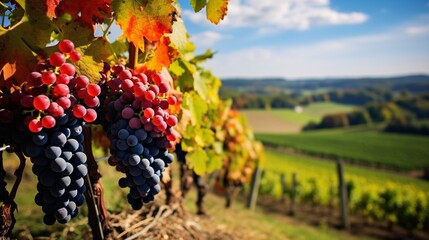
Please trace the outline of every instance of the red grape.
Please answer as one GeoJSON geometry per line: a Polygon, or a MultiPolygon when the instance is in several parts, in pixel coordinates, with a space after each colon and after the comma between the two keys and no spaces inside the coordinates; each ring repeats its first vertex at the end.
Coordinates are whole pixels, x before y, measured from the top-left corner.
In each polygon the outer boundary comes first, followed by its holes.
{"type": "Polygon", "coordinates": [[[166,83],[165,82],[161,82],[158,86],[159,86],[159,92],[162,93],[166,93],[170,90],[170,86],[166,83]]]}
{"type": "Polygon", "coordinates": [[[151,108],[146,108],[144,111],[144,115],[146,118],[150,118],[154,117],[154,113],[155,114],[153,109],[151,108]]]}
{"type": "Polygon", "coordinates": [[[40,132],[43,128],[41,121],[40,121],[36,119],[32,119],[29,123],[28,126],[29,130],[34,133],[40,132]]]}
{"type": "Polygon", "coordinates": [[[144,97],[145,95],[145,99],[149,101],[151,101],[156,98],[154,97],[156,96],[154,92],[149,90],[150,91],[146,91],[144,97]]]}
{"type": "Polygon", "coordinates": [[[76,80],[77,86],[81,88],[86,88],[89,84],[89,80],[86,76],[82,75],[81,75],[77,77],[76,80]]]}
{"type": "Polygon", "coordinates": [[[55,118],[49,115],[47,115],[43,117],[41,123],[42,121],[42,126],[49,129],[54,127],[56,123],[56,122],[55,118]]]}
{"type": "Polygon", "coordinates": [[[89,96],[89,95],[85,97],[84,100],[85,103],[88,107],[93,108],[98,106],[100,102],[99,98],[95,96],[96,97],[89,96]]]}
{"type": "Polygon", "coordinates": [[[119,76],[120,80],[131,79],[132,75],[132,73],[128,70],[122,70],[119,74],[119,76]]]}
{"type": "Polygon", "coordinates": [[[74,106],[72,111],[74,116],[77,118],[81,118],[86,115],[87,111],[87,109],[82,105],[78,104],[74,106]]]}
{"type": "Polygon", "coordinates": [[[58,52],[54,52],[51,56],[50,55],[49,62],[52,66],[57,67],[59,67],[64,64],[66,60],[64,55],[62,53],[58,52]]]}
{"type": "Polygon", "coordinates": [[[57,117],[61,116],[64,112],[64,108],[61,106],[56,102],[52,102],[50,106],[47,110],[53,117],[57,117]]]}
{"type": "Polygon", "coordinates": [[[51,84],[55,83],[56,79],[56,76],[54,72],[48,71],[47,72],[43,72],[41,78],[41,79],[43,83],[43,84],[47,85],[51,85],[51,84]]]}
{"type": "Polygon", "coordinates": [[[68,63],[64,63],[60,68],[60,73],[63,74],[67,74],[69,76],[74,76],[75,72],[75,68],[72,64],[68,63]]]}
{"type": "Polygon", "coordinates": [[[74,46],[73,42],[67,39],[64,39],[60,41],[58,45],[59,50],[64,53],[69,53],[74,50],[74,46]]]}
{"type": "Polygon", "coordinates": [[[71,51],[69,55],[69,59],[73,62],[79,61],[81,57],[81,55],[78,51],[74,50],[72,51],[71,51]]]}
{"type": "Polygon", "coordinates": [[[157,85],[161,83],[162,81],[162,75],[160,74],[155,74],[151,76],[152,81],[157,85]]]}
{"type": "Polygon", "coordinates": [[[176,116],[172,115],[170,115],[168,119],[167,118],[166,123],[169,125],[167,126],[171,126],[171,127],[176,125],[178,121],[176,116]]]}
{"type": "Polygon", "coordinates": [[[69,94],[69,89],[68,85],[64,84],[58,84],[53,88],[52,92],[55,97],[61,97],[65,96],[69,94]]]}
{"type": "Polygon", "coordinates": [[[59,83],[64,84],[69,84],[70,80],[70,77],[66,74],[59,74],[56,79],[56,83],[59,84],[59,83]]]}
{"type": "Polygon", "coordinates": [[[47,110],[50,104],[50,99],[45,95],[39,95],[34,98],[33,103],[34,108],[38,110],[42,111],[47,110]]]}
{"type": "Polygon", "coordinates": [[[66,109],[66,110],[70,108],[71,104],[71,102],[69,98],[65,97],[61,97],[56,100],[56,101],[58,104],[59,105],[64,109],[66,109]]]}
{"type": "Polygon", "coordinates": [[[94,122],[96,120],[97,116],[97,114],[95,110],[93,109],[87,109],[86,113],[83,117],[84,121],[86,121],[88,123],[94,122]]]}
{"type": "Polygon", "coordinates": [[[169,96],[167,99],[168,103],[171,105],[175,105],[177,102],[177,100],[175,96],[169,96]]]}
{"type": "Polygon", "coordinates": [[[99,95],[101,93],[101,89],[99,85],[97,84],[89,84],[87,90],[88,94],[93,97],[95,97],[99,95]]]}

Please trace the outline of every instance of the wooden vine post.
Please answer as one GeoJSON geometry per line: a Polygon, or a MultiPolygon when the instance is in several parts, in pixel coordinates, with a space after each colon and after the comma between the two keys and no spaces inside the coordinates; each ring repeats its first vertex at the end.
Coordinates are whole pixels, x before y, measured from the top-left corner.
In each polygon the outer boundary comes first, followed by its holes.
{"type": "Polygon", "coordinates": [[[291,200],[290,203],[290,207],[289,214],[290,216],[294,216],[296,212],[296,205],[295,200],[296,202],[297,188],[298,184],[297,179],[297,175],[294,171],[294,173],[292,173],[292,182],[290,196],[291,200]]]}
{"type": "Polygon", "coordinates": [[[260,168],[259,165],[258,165],[255,170],[253,174],[253,175],[250,188],[250,193],[248,197],[247,203],[246,205],[248,209],[254,210],[256,206],[258,194],[259,192],[260,180],[262,172],[261,166],[260,168]]]}
{"type": "Polygon", "coordinates": [[[98,166],[93,154],[92,149],[91,126],[87,125],[83,127],[84,139],[84,147],[87,158],[88,174],[84,177],[85,185],[87,189],[84,194],[86,199],[87,204],[89,213],[88,218],[88,222],[92,230],[94,240],[95,239],[103,239],[107,238],[113,232],[108,220],[108,215],[104,200],[103,189],[100,179],[101,175],[98,169],[98,166]]]}
{"type": "Polygon", "coordinates": [[[344,180],[344,176],[343,165],[341,161],[337,161],[337,168],[338,180],[339,186],[338,184],[339,189],[340,207],[340,226],[345,229],[349,230],[350,229],[350,225],[348,217],[347,188],[344,180]]]}

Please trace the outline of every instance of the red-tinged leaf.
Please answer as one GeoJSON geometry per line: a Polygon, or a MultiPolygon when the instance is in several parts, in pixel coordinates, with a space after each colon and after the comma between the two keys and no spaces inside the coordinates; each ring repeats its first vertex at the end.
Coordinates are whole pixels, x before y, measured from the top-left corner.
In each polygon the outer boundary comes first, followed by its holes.
{"type": "Polygon", "coordinates": [[[208,0],[206,8],[206,13],[207,19],[213,23],[217,24],[224,18],[227,13],[227,9],[229,0],[208,0]]]}
{"type": "Polygon", "coordinates": [[[172,0],[159,0],[155,1],[141,0],[113,0],[112,7],[115,14],[117,23],[120,27],[123,33],[122,37],[125,37],[143,52],[145,49],[144,38],[152,42],[155,41],[159,41],[162,36],[166,33],[172,33],[172,24],[175,8],[172,4],[172,0]]]}
{"type": "Polygon", "coordinates": [[[48,17],[52,18],[56,18],[56,9],[59,4],[61,0],[47,0],[44,2],[46,6],[46,12],[48,17]]]}
{"type": "Polygon", "coordinates": [[[136,67],[136,71],[140,72],[144,72],[146,70],[152,71],[159,72],[165,67],[167,68],[178,56],[179,55],[178,51],[174,48],[170,46],[170,39],[167,37],[162,37],[160,41],[156,44],[156,48],[151,59],[142,65],[136,67]]]}
{"type": "Polygon", "coordinates": [[[74,20],[79,19],[83,23],[87,25],[91,26],[96,23],[102,23],[105,17],[110,17],[111,9],[111,0],[62,0],[59,5],[56,12],[62,14],[67,13],[71,15],[74,20]]]}
{"type": "Polygon", "coordinates": [[[50,27],[50,21],[46,15],[44,6],[37,1],[27,1],[25,5],[20,5],[25,9],[25,14],[19,23],[9,30],[0,31],[0,86],[6,86],[10,88],[14,85],[20,85],[26,80],[27,74],[33,70],[37,63],[36,54],[40,53],[39,50],[46,46],[46,44],[50,42],[50,38],[52,30],[50,27]]]}

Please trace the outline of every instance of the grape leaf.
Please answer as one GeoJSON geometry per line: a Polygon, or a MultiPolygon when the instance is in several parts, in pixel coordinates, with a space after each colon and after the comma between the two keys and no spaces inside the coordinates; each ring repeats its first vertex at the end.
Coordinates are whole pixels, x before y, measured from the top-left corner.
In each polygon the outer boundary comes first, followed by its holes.
{"type": "Polygon", "coordinates": [[[190,4],[195,12],[199,12],[200,10],[206,6],[207,2],[207,0],[190,0],[190,4]]]}
{"type": "Polygon", "coordinates": [[[36,1],[19,1],[20,6],[25,10],[25,14],[19,23],[12,28],[8,30],[3,29],[0,33],[0,86],[6,86],[9,88],[13,85],[20,85],[26,80],[27,74],[33,70],[37,63],[36,55],[41,53],[40,49],[50,42],[50,37],[52,30],[49,19],[45,14],[45,10],[43,5],[36,1]]]}
{"type": "Polygon", "coordinates": [[[215,139],[214,138],[214,132],[209,129],[205,128],[201,128],[197,130],[195,136],[194,134],[195,141],[199,146],[203,147],[207,147],[213,144],[215,139]]]}
{"type": "Polygon", "coordinates": [[[164,67],[168,67],[171,63],[173,61],[177,58],[179,54],[175,48],[168,46],[170,45],[170,41],[168,37],[161,37],[160,41],[157,43],[156,48],[154,52],[153,57],[146,62],[145,65],[148,70],[153,70],[157,72],[162,71],[160,70],[164,67]]]}
{"type": "Polygon", "coordinates": [[[200,73],[195,71],[194,76],[194,88],[198,93],[204,100],[212,102],[216,102],[219,100],[218,95],[218,91],[221,85],[221,81],[210,73],[210,71],[204,71],[200,73]]]}
{"type": "Polygon", "coordinates": [[[206,165],[207,170],[206,168],[207,173],[210,173],[221,168],[222,168],[223,162],[223,160],[222,155],[217,154],[213,149],[212,149],[207,152],[208,157],[208,161],[206,165]]]}
{"type": "Polygon", "coordinates": [[[175,9],[172,5],[172,0],[160,0],[156,1],[140,0],[113,0],[112,4],[112,8],[115,13],[116,22],[120,27],[123,33],[122,36],[127,38],[129,42],[134,43],[140,50],[145,51],[144,37],[145,38],[150,41],[159,41],[164,34],[172,32],[172,22],[175,9]]]}
{"type": "Polygon", "coordinates": [[[196,92],[192,92],[190,93],[185,93],[182,104],[182,109],[188,109],[190,112],[191,124],[196,125],[197,125],[200,120],[201,122],[201,120],[207,111],[207,103],[198,95],[194,93],[196,92]]]}
{"type": "Polygon", "coordinates": [[[101,77],[100,73],[103,69],[103,62],[113,53],[109,50],[108,43],[104,38],[97,38],[88,44],[79,47],[75,49],[80,52],[82,56],[78,62],[72,63],[75,67],[78,74],[84,75],[88,77],[91,83],[98,83],[101,77]]]}
{"type": "Polygon", "coordinates": [[[217,24],[224,18],[227,13],[228,1],[230,0],[208,0],[206,8],[206,13],[207,19],[213,23],[217,24]]]}
{"type": "Polygon", "coordinates": [[[178,18],[173,24],[173,30],[170,36],[171,43],[175,46],[175,48],[181,52],[185,51],[187,42],[187,33],[186,28],[182,19],[180,18],[178,18]]]}
{"type": "Polygon", "coordinates": [[[56,13],[62,14],[67,13],[71,15],[73,19],[77,19],[88,26],[91,26],[96,23],[102,23],[105,17],[109,18],[111,13],[111,0],[90,0],[92,1],[84,0],[61,0],[60,4],[56,9],[56,13]]]}
{"type": "Polygon", "coordinates": [[[200,147],[196,147],[193,151],[188,153],[186,157],[187,163],[190,168],[194,170],[197,175],[201,175],[205,173],[206,171],[206,164],[209,159],[206,152],[200,147]]]}
{"type": "Polygon", "coordinates": [[[179,60],[174,61],[169,67],[168,70],[176,76],[179,77],[185,72],[185,69],[180,66],[179,60]]]}

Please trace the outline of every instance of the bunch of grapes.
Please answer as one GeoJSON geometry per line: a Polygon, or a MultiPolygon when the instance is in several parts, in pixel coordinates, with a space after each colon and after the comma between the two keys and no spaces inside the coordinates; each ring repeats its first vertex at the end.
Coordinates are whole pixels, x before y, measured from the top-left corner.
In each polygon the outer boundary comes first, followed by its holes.
{"type": "Polygon", "coordinates": [[[35,71],[29,74],[26,83],[20,92],[16,93],[20,95],[19,104],[24,113],[24,125],[27,129],[28,138],[21,139],[24,153],[29,156],[33,164],[32,170],[38,178],[37,188],[38,192],[34,201],[40,206],[45,214],[44,223],[50,225],[56,222],[63,223],[69,222],[71,218],[77,215],[79,206],[84,203],[83,192],[85,191],[84,178],[87,174],[88,170],[85,163],[87,158],[83,148],[83,124],[95,121],[97,116],[95,108],[101,104],[98,96],[101,90],[99,85],[90,83],[89,79],[83,75],[77,76],[74,66],[66,61],[77,62],[80,58],[80,54],[74,48],[74,44],[68,40],[61,40],[58,45],[60,52],[54,52],[46,62],[39,63],[35,71]]]}
{"type": "Polygon", "coordinates": [[[105,110],[107,121],[107,134],[110,139],[110,151],[112,155],[108,162],[119,171],[125,173],[126,177],[119,179],[119,186],[123,188],[129,187],[128,201],[134,209],[140,209],[144,203],[154,200],[155,195],[160,192],[160,182],[165,167],[173,161],[173,155],[166,149],[173,146],[178,134],[173,128],[177,123],[176,116],[170,115],[168,109],[170,104],[176,104],[176,97],[167,95],[170,87],[163,79],[161,75],[157,74],[152,75],[150,79],[143,73],[133,75],[131,71],[127,70],[122,66],[118,65],[113,67],[113,73],[110,80],[106,82],[110,91],[110,96],[105,105],[105,110]]]}
{"type": "Polygon", "coordinates": [[[77,206],[81,206],[84,202],[83,193],[85,191],[84,178],[87,174],[88,170],[86,164],[86,155],[83,151],[83,147],[82,143],[84,139],[82,129],[82,120],[75,118],[69,119],[69,115],[65,114],[60,117],[56,118],[56,126],[50,129],[44,129],[40,132],[31,134],[31,140],[26,143],[25,153],[29,156],[33,164],[32,171],[38,178],[37,188],[38,192],[35,198],[36,204],[40,206],[45,214],[44,223],[51,226],[56,220],[60,223],[68,223],[70,219],[78,214],[78,210],[77,206]]]}
{"type": "Polygon", "coordinates": [[[29,74],[27,78],[27,82],[22,93],[20,105],[29,112],[32,111],[32,113],[26,122],[30,131],[34,133],[40,132],[43,128],[48,129],[53,128],[56,124],[55,118],[70,113],[76,118],[81,119],[89,123],[95,121],[97,117],[97,112],[93,109],[101,105],[98,96],[102,90],[98,84],[90,84],[89,78],[83,75],[76,76],[75,67],[70,63],[66,62],[67,58],[74,63],[80,59],[80,53],[75,50],[73,43],[69,40],[61,40],[58,45],[60,52],[55,52],[51,54],[47,62],[39,63],[35,71],[29,74]]]}

